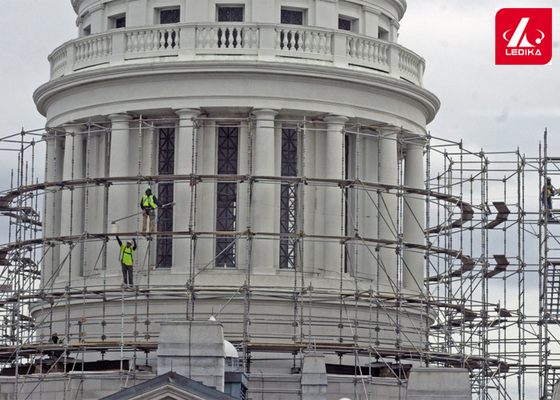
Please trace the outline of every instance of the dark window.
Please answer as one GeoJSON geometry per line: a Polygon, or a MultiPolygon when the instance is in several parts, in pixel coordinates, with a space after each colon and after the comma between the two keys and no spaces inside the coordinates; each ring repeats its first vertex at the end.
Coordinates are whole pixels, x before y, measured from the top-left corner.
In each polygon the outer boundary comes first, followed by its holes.
{"type": "Polygon", "coordinates": [[[218,6],[218,22],[243,22],[244,18],[244,7],[226,7],[218,6]]]}
{"type": "Polygon", "coordinates": [[[83,36],[87,36],[91,35],[91,25],[89,25],[83,28],[83,36]]]}
{"type": "Polygon", "coordinates": [[[116,29],[121,28],[125,28],[126,26],[126,17],[124,16],[116,18],[115,19],[115,27],[116,29]]]}
{"type": "Polygon", "coordinates": [[[389,40],[389,32],[383,29],[384,28],[379,28],[378,31],[378,38],[382,40],[389,40]]]}
{"type": "Polygon", "coordinates": [[[179,23],[180,21],[180,9],[168,9],[166,10],[160,10],[160,24],[166,24],[179,23]]]}
{"type": "MultiPolygon", "coordinates": [[[[292,183],[282,183],[281,187],[280,216],[280,232],[293,234],[297,232],[296,228],[297,220],[297,186],[292,183]]],[[[282,128],[282,135],[281,166],[281,175],[293,177],[297,176],[298,172],[297,166],[298,148],[298,132],[296,129],[282,128]]],[[[280,237],[280,268],[296,268],[297,237],[280,237]]]]}
{"type": "MultiPolygon", "coordinates": [[[[159,136],[158,171],[159,175],[170,175],[174,174],[174,148],[175,128],[159,128],[159,136]]],[[[171,236],[158,236],[157,243],[157,262],[156,264],[158,268],[168,268],[172,266],[172,254],[173,242],[171,236]]],[[[173,231],[173,207],[158,208],[157,225],[158,232],[169,232],[173,231]]],[[[158,186],[158,200],[163,204],[168,204],[173,202],[173,197],[174,185],[170,182],[160,182],[158,186]]]]}
{"type": "MultiPolygon", "coordinates": [[[[227,180],[222,180],[218,179],[217,192],[216,231],[223,232],[236,232],[237,183],[227,180]]],[[[238,141],[239,127],[219,127],[218,132],[218,152],[217,156],[218,166],[218,174],[223,175],[237,175],[238,141]]],[[[236,252],[235,237],[217,235],[216,240],[216,267],[236,267],[236,252]]]]}
{"type": "Polygon", "coordinates": [[[281,9],[281,23],[284,24],[299,25],[303,25],[303,18],[304,14],[303,11],[285,9],[281,9]]]}
{"type": "Polygon", "coordinates": [[[339,18],[338,21],[338,29],[342,30],[351,31],[352,31],[352,21],[347,19],[341,18],[339,18]]]}

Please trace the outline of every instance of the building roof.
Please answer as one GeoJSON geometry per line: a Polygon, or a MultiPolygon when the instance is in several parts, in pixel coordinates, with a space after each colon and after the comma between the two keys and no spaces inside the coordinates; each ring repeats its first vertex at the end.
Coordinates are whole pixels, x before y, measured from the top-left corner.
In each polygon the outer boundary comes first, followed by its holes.
{"type": "Polygon", "coordinates": [[[171,371],[145,382],[100,399],[101,400],[148,400],[166,398],[164,399],[191,400],[236,400],[236,398],[204,385],[174,372],[171,371]]]}

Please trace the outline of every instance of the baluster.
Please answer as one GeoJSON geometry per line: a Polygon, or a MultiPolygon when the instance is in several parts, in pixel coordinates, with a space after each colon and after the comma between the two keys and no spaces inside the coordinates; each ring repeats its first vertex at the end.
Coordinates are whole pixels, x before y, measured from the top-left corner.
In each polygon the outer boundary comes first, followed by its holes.
{"type": "Polygon", "coordinates": [[[138,41],[137,38],[138,32],[133,32],[131,36],[131,51],[134,52],[132,53],[137,52],[138,48],[137,45],[138,41]]]}
{"type": "Polygon", "coordinates": [[[224,48],[228,48],[233,46],[233,33],[230,28],[226,28],[222,30],[223,35],[222,38],[222,44],[224,48]]]}
{"type": "Polygon", "coordinates": [[[204,48],[205,48],[205,34],[204,36],[205,31],[204,28],[198,28],[197,26],[197,39],[195,42],[197,47],[204,48]]]}
{"type": "Polygon", "coordinates": [[[175,43],[174,48],[179,49],[180,47],[180,29],[176,28],[178,29],[174,29],[175,35],[175,43]]]}
{"type": "Polygon", "coordinates": [[[388,65],[388,60],[389,62],[388,55],[388,46],[384,46],[383,49],[383,58],[382,56],[383,63],[388,65]]]}
{"type": "Polygon", "coordinates": [[[282,30],[278,31],[276,31],[276,39],[275,48],[278,49],[282,49],[281,37],[282,35],[282,30]]]}
{"type": "Polygon", "coordinates": [[[297,33],[298,35],[298,31],[292,32],[291,30],[289,31],[290,37],[290,50],[295,51],[297,51],[296,47],[295,47],[297,43],[296,38],[297,33]]]}
{"type": "Polygon", "coordinates": [[[332,34],[325,34],[325,42],[326,40],[325,47],[325,54],[332,55],[332,34]]]}
{"type": "Polygon", "coordinates": [[[210,46],[209,32],[209,28],[205,27],[204,29],[203,27],[203,48],[209,48],[210,46]]]}
{"type": "Polygon", "coordinates": [[[313,53],[319,53],[321,52],[320,43],[322,38],[322,34],[321,33],[317,33],[317,34],[312,36],[311,38],[311,42],[310,47],[306,47],[307,50],[313,53]]]}
{"type": "Polygon", "coordinates": [[[86,55],[85,59],[87,60],[91,59],[92,51],[91,40],[90,40],[86,42],[86,55]]]}
{"type": "Polygon", "coordinates": [[[237,48],[241,48],[242,46],[242,37],[241,32],[239,28],[233,28],[234,40],[234,47],[237,48]]]}
{"type": "Polygon", "coordinates": [[[98,50],[99,44],[99,38],[95,38],[92,42],[92,54],[91,59],[95,59],[98,57],[99,49],[98,50]]]}
{"type": "Polygon", "coordinates": [[[346,56],[350,58],[352,57],[351,52],[352,42],[352,38],[348,37],[347,36],[346,45],[346,56]]]}
{"type": "Polygon", "coordinates": [[[257,48],[259,39],[260,31],[259,29],[255,28],[256,29],[251,29],[251,37],[250,48],[257,48]]]}
{"type": "Polygon", "coordinates": [[[308,31],[302,33],[304,36],[303,44],[303,48],[302,50],[306,52],[314,52],[312,48],[312,39],[313,41],[316,36],[317,38],[317,33],[316,33],[308,31]]]}
{"type": "Polygon", "coordinates": [[[101,56],[103,57],[107,57],[109,53],[108,52],[108,44],[109,38],[107,37],[103,37],[101,40],[101,56]]]}
{"type": "Polygon", "coordinates": [[[209,29],[210,28],[206,27],[204,28],[203,29],[203,38],[204,48],[210,48],[211,45],[210,44],[212,39],[211,39],[209,35],[210,35],[209,29]]]}
{"type": "Polygon", "coordinates": [[[128,53],[132,51],[131,36],[131,34],[130,33],[126,33],[126,52],[128,53]]]}
{"type": "MultiPolygon", "coordinates": [[[[209,30],[209,47],[212,49],[218,48],[219,34],[218,35],[219,31],[213,27],[212,26],[209,30]]],[[[222,33],[222,43],[224,38],[223,35],[223,31],[222,33]]]]}
{"type": "Polygon", "coordinates": [[[329,37],[327,34],[323,34],[320,38],[320,44],[319,49],[320,53],[325,54],[327,54],[328,47],[330,46],[329,37]]]}
{"type": "Polygon", "coordinates": [[[82,45],[81,43],[77,43],[75,46],[76,58],[76,62],[80,62],[81,60],[82,49],[82,45]]]}
{"type": "Polygon", "coordinates": [[[364,43],[362,39],[361,39],[357,41],[357,55],[358,59],[364,59],[364,51],[363,53],[364,47],[364,43]]]}
{"type": "Polygon", "coordinates": [[[248,43],[250,40],[251,32],[251,28],[248,28],[244,27],[239,30],[240,36],[240,47],[244,49],[248,48],[248,43]]]}
{"type": "Polygon", "coordinates": [[[138,39],[138,43],[139,51],[141,52],[145,52],[147,47],[146,44],[148,40],[149,36],[151,32],[149,31],[143,31],[139,33],[138,39]]]}

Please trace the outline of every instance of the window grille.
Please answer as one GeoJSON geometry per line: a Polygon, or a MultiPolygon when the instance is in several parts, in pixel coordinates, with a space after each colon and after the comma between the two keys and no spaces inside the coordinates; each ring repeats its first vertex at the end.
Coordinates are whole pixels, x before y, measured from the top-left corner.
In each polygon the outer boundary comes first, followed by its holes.
{"type": "MultiPolygon", "coordinates": [[[[298,206],[297,197],[297,186],[289,183],[282,183],[281,188],[280,213],[280,229],[281,233],[286,233],[295,234],[297,227],[297,210],[298,206]]],[[[283,128],[282,133],[281,170],[281,176],[287,176],[294,177],[298,175],[298,131],[295,129],[283,128]]],[[[296,267],[297,257],[297,237],[280,236],[280,268],[288,269],[292,269],[296,267]]]]}
{"type": "MultiPolygon", "coordinates": [[[[217,190],[216,231],[223,232],[236,232],[237,202],[237,183],[225,180],[218,179],[217,190]]],[[[218,127],[218,146],[217,153],[218,169],[217,173],[223,175],[237,175],[238,143],[239,127],[218,127]]],[[[216,235],[216,267],[236,267],[236,250],[235,237],[231,236],[216,235]]]]}
{"type": "Polygon", "coordinates": [[[168,24],[179,23],[180,21],[180,9],[167,9],[165,10],[160,10],[160,24],[168,24]]]}
{"type": "Polygon", "coordinates": [[[341,18],[339,18],[338,21],[338,29],[342,30],[351,31],[352,31],[352,21],[347,19],[341,18]]]}
{"type": "Polygon", "coordinates": [[[300,10],[281,9],[281,23],[284,24],[299,25],[303,25],[304,16],[304,12],[300,10]]]}
{"type": "Polygon", "coordinates": [[[218,22],[243,22],[244,18],[244,7],[231,7],[219,6],[218,9],[218,22]]]}
{"type": "MultiPolygon", "coordinates": [[[[174,150],[175,128],[160,128],[158,142],[159,147],[158,154],[158,175],[170,175],[174,174],[174,150]]],[[[157,258],[156,266],[159,268],[168,268],[172,266],[172,258],[173,242],[171,236],[159,236],[157,242],[157,258]]],[[[169,232],[173,231],[173,207],[158,208],[157,227],[158,232],[169,232]]],[[[174,183],[168,182],[161,182],[158,186],[158,200],[163,204],[168,204],[173,202],[174,183]]]]}

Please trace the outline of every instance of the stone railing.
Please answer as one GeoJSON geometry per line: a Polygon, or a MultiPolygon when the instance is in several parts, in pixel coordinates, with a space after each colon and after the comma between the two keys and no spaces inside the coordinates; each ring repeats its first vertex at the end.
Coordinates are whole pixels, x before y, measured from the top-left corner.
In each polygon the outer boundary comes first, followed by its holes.
{"type": "Polygon", "coordinates": [[[355,69],[406,80],[417,85],[421,85],[424,71],[424,61],[421,57],[399,45],[345,31],[298,26],[273,24],[223,23],[206,24],[175,24],[138,28],[119,29],[67,42],[55,50],[49,57],[51,65],[51,80],[94,66],[113,66],[145,63],[152,57],[156,63],[166,56],[166,61],[188,61],[222,59],[232,55],[235,60],[246,60],[293,62],[314,60],[320,65],[355,69]]]}

